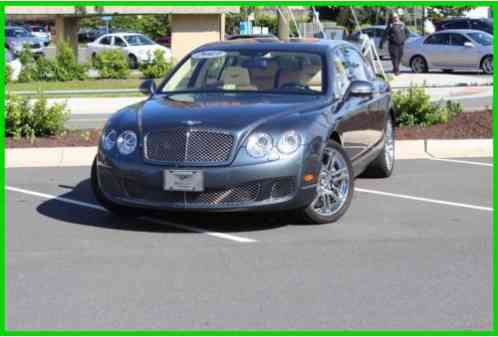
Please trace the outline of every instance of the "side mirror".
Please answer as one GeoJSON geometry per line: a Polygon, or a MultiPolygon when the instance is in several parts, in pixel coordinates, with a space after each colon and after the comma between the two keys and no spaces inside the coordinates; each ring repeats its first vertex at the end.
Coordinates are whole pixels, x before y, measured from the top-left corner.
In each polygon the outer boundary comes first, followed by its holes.
{"type": "Polygon", "coordinates": [[[474,44],[470,42],[465,42],[464,45],[464,47],[469,48],[473,48],[474,46],[474,44]]]}
{"type": "Polygon", "coordinates": [[[153,79],[148,79],[144,81],[143,81],[140,86],[139,89],[142,94],[149,96],[154,94],[156,90],[156,85],[153,79]]]}
{"type": "Polygon", "coordinates": [[[374,86],[370,83],[371,82],[358,80],[352,82],[348,90],[348,96],[353,97],[366,97],[371,96],[374,94],[375,90],[374,86]]]}

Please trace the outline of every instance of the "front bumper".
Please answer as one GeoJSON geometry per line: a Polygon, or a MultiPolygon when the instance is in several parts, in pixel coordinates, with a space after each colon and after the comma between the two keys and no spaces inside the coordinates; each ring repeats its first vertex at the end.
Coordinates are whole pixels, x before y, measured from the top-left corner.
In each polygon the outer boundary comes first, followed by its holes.
{"type": "Polygon", "coordinates": [[[126,206],[150,209],[167,210],[227,211],[271,210],[275,211],[301,208],[311,203],[316,194],[316,186],[315,181],[304,183],[303,176],[309,174],[317,175],[320,165],[317,155],[309,154],[303,159],[303,152],[298,152],[294,157],[251,165],[215,167],[172,167],[143,163],[127,162],[106,158],[100,152],[97,158],[97,173],[100,190],[111,202],[126,206]],[[205,192],[179,192],[164,191],[163,171],[167,169],[189,169],[202,170],[204,175],[205,192]]]}

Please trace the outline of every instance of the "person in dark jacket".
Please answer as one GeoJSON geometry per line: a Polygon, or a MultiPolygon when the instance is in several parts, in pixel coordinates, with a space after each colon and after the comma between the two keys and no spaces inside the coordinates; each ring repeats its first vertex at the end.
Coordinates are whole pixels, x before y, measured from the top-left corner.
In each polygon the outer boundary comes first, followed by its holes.
{"type": "Polygon", "coordinates": [[[403,22],[402,22],[397,14],[393,14],[391,17],[380,42],[380,50],[387,39],[389,45],[389,52],[393,66],[393,72],[398,76],[400,72],[399,67],[403,54],[404,44],[407,39],[409,35],[409,31],[403,22]]]}

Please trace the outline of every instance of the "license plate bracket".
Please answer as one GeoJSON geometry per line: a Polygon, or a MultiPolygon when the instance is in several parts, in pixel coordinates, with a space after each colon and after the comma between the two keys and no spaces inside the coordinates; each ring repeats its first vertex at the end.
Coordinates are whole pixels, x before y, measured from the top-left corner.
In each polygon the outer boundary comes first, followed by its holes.
{"type": "Polygon", "coordinates": [[[198,192],[204,192],[204,176],[203,171],[197,170],[163,170],[164,180],[164,184],[163,186],[164,190],[169,191],[198,192]]]}

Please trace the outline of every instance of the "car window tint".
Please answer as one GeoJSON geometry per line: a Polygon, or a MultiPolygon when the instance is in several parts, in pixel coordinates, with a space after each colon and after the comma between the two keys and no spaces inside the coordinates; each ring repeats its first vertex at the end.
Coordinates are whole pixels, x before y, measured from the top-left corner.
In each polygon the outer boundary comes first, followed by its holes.
{"type": "Polygon", "coordinates": [[[464,42],[470,42],[469,39],[464,36],[460,34],[455,33],[451,33],[453,34],[450,34],[450,44],[454,46],[462,46],[466,43],[464,42]]]}
{"type": "Polygon", "coordinates": [[[473,32],[467,34],[475,41],[480,44],[484,46],[488,46],[492,45],[492,35],[488,34],[484,32],[473,32]]]}
{"type": "Polygon", "coordinates": [[[363,59],[360,53],[356,50],[352,48],[346,47],[341,50],[344,56],[345,61],[345,65],[348,76],[351,80],[369,80],[369,77],[367,73],[363,59]]]}
{"type": "Polygon", "coordinates": [[[110,45],[111,43],[111,37],[109,36],[105,36],[107,37],[103,37],[100,41],[99,43],[103,45],[110,45]]]}
{"type": "Polygon", "coordinates": [[[126,42],[125,44],[124,40],[119,37],[115,37],[114,40],[114,45],[121,47],[126,47],[126,42]]]}
{"type": "Polygon", "coordinates": [[[337,98],[342,97],[346,91],[350,84],[350,80],[348,74],[346,66],[347,62],[344,55],[340,49],[337,49],[333,55],[334,77],[333,83],[334,87],[333,88],[337,98]]]}
{"type": "Polygon", "coordinates": [[[435,34],[430,36],[426,39],[424,43],[426,44],[443,45],[448,45],[449,43],[449,34],[445,33],[443,34],[435,34]]]}

